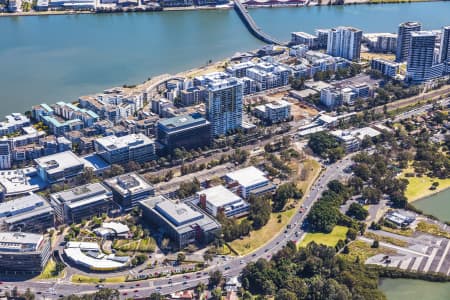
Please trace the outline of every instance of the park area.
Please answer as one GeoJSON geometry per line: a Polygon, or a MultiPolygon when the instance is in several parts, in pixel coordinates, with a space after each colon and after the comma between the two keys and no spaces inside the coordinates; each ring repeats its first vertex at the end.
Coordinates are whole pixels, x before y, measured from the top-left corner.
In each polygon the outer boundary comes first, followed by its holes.
{"type": "Polygon", "coordinates": [[[307,233],[301,242],[300,241],[299,247],[305,247],[311,242],[315,242],[316,244],[320,244],[331,247],[335,247],[339,240],[345,241],[348,228],[346,227],[337,225],[333,228],[332,232],[328,233],[307,233]]]}
{"type": "Polygon", "coordinates": [[[420,177],[411,177],[406,174],[415,174],[414,170],[415,169],[411,166],[402,171],[400,178],[406,178],[409,182],[405,194],[409,203],[417,200],[431,195],[444,190],[450,187],[450,178],[445,179],[433,178],[424,175],[420,177]],[[439,183],[434,189],[430,189],[435,182],[439,183]]]}

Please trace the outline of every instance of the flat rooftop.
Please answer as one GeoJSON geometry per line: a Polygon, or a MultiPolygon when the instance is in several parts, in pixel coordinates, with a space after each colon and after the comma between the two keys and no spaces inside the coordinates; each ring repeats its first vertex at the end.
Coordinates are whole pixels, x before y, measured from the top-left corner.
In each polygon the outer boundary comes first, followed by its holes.
{"type": "Polygon", "coordinates": [[[177,203],[169,200],[165,200],[156,204],[156,210],[163,214],[165,216],[169,218],[174,224],[174,225],[179,226],[198,219],[204,216],[201,213],[193,210],[192,208],[181,202],[177,203]]]}
{"type": "Polygon", "coordinates": [[[176,202],[169,200],[163,196],[150,197],[144,200],[140,201],[140,205],[152,211],[162,219],[166,224],[174,229],[180,234],[192,231],[192,226],[198,226],[202,228],[202,230],[207,231],[217,229],[221,227],[220,223],[205,214],[201,212],[201,210],[181,202],[176,202]]]}
{"type": "Polygon", "coordinates": [[[133,194],[146,190],[150,190],[154,187],[146,181],[140,176],[133,172],[114,177],[109,179],[106,179],[105,182],[109,187],[117,192],[122,195],[133,194]]]}
{"type": "Polygon", "coordinates": [[[62,152],[50,155],[35,159],[38,166],[46,170],[50,174],[61,172],[68,168],[85,165],[84,164],[81,158],[80,158],[71,151],[62,152]]]}
{"type": "Polygon", "coordinates": [[[42,213],[44,211],[52,211],[50,204],[42,197],[36,194],[32,193],[32,194],[19,198],[1,203],[0,204],[0,218],[8,218],[25,214],[29,216],[42,213]]]}
{"type": "Polygon", "coordinates": [[[0,232],[0,252],[19,252],[36,251],[41,243],[44,237],[40,234],[36,234],[19,232],[0,232]]]}
{"type": "Polygon", "coordinates": [[[89,184],[73,188],[69,190],[56,193],[50,195],[50,197],[57,199],[62,202],[68,204],[79,201],[88,199],[100,195],[109,194],[112,192],[100,183],[92,183],[94,184],[89,184]]]}
{"type": "Polygon", "coordinates": [[[213,187],[200,191],[196,193],[199,198],[202,194],[206,196],[206,201],[207,201],[216,207],[221,207],[240,201],[242,201],[241,197],[240,197],[227,189],[223,186],[222,185],[218,185],[218,186],[213,187]]]}
{"type": "Polygon", "coordinates": [[[262,171],[253,166],[249,166],[251,167],[244,168],[227,174],[226,176],[231,180],[239,182],[240,185],[246,186],[250,186],[265,182],[269,181],[268,180],[265,175],[262,171]]]}
{"type": "Polygon", "coordinates": [[[99,138],[95,141],[105,148],[111,150],[122,148],[132,148],[147,145],[154,144],[154,140],[148,137],[143,134],[139,133],[140,134],[131,134],[119,137],[113,135],[99,138]]]}
{"type": "Polygon", "coordinates": [[[198,115],[194,114],[192,115],[188,114],[186,115],[177,116],[175,117],[161,120],[159,123],[162,127],[169,131],[172,130],[182,129],[186,128],[205,124],[209,123],[208,121],[199,114],[198,115]]]}

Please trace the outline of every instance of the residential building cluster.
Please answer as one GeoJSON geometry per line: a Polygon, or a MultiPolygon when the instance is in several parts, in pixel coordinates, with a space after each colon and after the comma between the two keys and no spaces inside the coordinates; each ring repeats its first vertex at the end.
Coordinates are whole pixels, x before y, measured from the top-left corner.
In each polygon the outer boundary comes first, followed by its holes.
{"type": "Polygon", "coordinates": [[[380,71],[383,75],[391,78],[398,77],[401,64],[406,62],[406,74],[404,77],[407,82],[416,83],[420,83],[438,78],[450,73],[450,59],[449,55],[450,43],[450,26],[446,26],[439,30],[422,30],[422,25],[418,22],[409,21],[399,24],[397,35],[391,34],[372,35],[366,39],[370,48],[378,52],[395,52],[395,62],[383,59],[374,59],[371,63],[371,69],[380,71]],[[394,37],[396,41],[395,51],[393,51],[394,41],[394,37]],[[372,41],[376,36],[377,42],[372,41]]]}
{"type": "Polygon", "coordinates": [[[322,105],[329,109],[334,109],[344,104],[349,105],[354,105],[357,99],[366,99],[369,97],[373,96],[373,92],[379,83],[375,80],[371,80],[369,76],[363,75],[359,75],[349,80],[337,81],[325,86],[320,91],[320,101],[322,105]]]}

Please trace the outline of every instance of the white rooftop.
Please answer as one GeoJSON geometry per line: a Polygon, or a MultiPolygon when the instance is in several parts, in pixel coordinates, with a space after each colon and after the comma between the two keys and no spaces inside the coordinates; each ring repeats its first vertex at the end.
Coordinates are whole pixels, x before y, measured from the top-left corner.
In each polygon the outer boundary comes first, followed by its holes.
{"type": "Polygon", "coordinates": [[[265,182],[269,180],[266,178],[264,173],[260,170],[253,166],[249,166],[251,167],[244,168],[227,174],[226,176],[231,180],[239,182],[240,185],[245,186],[250,186],[265,182]]]}
{"type": "Polygon", "coordinates": [[[113,135],[100,138],[95,141],[109,150],[112,150],[122,148],[131,148],[154,143],[154,140],[149,138],[143,134],[139,133],[140,134],[131,134],[119,137],[113,135]]]}
{"type": "Polygon", "coordinates": [[[216,207],[222,207],[243,200],[239,196],[233,193],[221,185],[220,185],[213,187],[197,192],[197,196],[204,195],[206,196],[206,201],[207,201],[216,207]]]}
{"type": "Polygon", "coordinates": [[[12,251],[17,252],[36,251],[41,243],[43,239],[43,235],[39,234],[26,233],[22,232],[0,232],[0,251],[12,251]]]}
{"type": "Polygon", "coordinates": [[[105,228],[113,230],[116,234],[119,234],[128,233],[130,230],[128,226],[124,224],[117,222],[106,222],[102,224],[102,228],[105,228]]]}
{"type": "Polygon", "coordinates": [[[71,151],[62,152],[50,155],[35,159],[38,166],[44,169],[49,173],[57,173],[69,168],[81,165],[84,165],[84,163],[81,158],[80,158],[71,151]]]}

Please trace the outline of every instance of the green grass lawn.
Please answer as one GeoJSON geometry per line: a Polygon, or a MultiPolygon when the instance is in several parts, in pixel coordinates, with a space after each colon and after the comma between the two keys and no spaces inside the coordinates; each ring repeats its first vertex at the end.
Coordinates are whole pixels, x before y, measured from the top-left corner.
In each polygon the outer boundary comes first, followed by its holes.
{"type": "Polygon", "coordinates": [[[71,281],[74,283],[120,283],[125,282],[126,278],[125,276],[109,277],[105,278],[99,277],[91,277],[83,275],[76,274],[72,276],[71,281]]]}
{"type": "Polygon", "coordinates": [[[64,270],[59,274],[54,274],[56,273],[55,269],[56,267],[56,263],[52,258],[50,259],[49,259],[44,269],[40,275],[35,278],[36,279],[48,279],[57,278],[61,277],[64,272],[64,270]]]}
{"type": "Polygon", "coordinates": [[[413,167],[409,167],[404,170],[400,176],[407,179],[409,183],[405,192],[405,196],[406,196],[409,202],[411,202],[444,190],[450,187],[450,178],[445,179],[431,178],[427,176],[417,177],[405,177],[405,174],[409,173],[413,173],[414,171],[413,167]],[[429,190],[433,182],[439,182],[439,186],[434,190],[429,190]]]}
{"type": "Polygon", "coordinates": [[[254,231],[251,231],[250,235],[242,239],[238,239],[233,241],[229,243],[232,248],[241,255],[247,254],[253,251],[262,246],[281,231],[284,227],[285,228],[291,218],[296,211],[296,209],[291,209],[283,212],[277,213],[272,213],[270,219],[267,224],[258,230],[254,231]],[[278,222],[278,215],[281,215],[281,222],[278,222]]]}
{"type": "Polygon", "coordinates": [[[332,232],[327,234],[323,233],[307,233],[303,240],[301,242],[299,246],[299,247],[303,247],[307,246],[310,242],[314,241],[315,243],[324,245],[332,247],[336,246],[337,242],[340,240],[345,240],[348,229],[347,227],[337,225],[333,228],[332,232]]]}
{"type": "Polygon", "coordinates": [[[154,252],[154,251],[156,247],[156,243],[154,239],[150,237],[138,240],[115,240],[112,245],[112,249],[113,248],[120,251],[129,251],[150,252],[154,252]]]}

